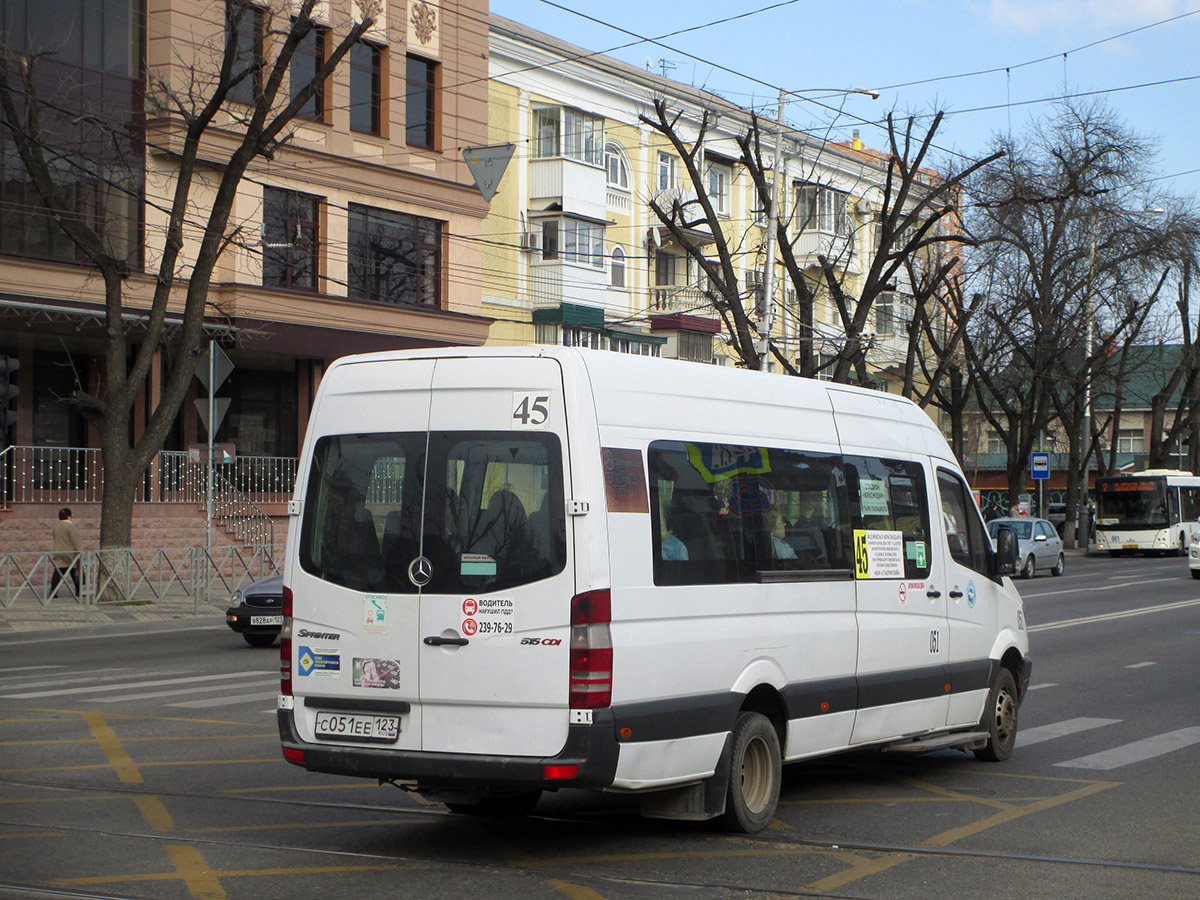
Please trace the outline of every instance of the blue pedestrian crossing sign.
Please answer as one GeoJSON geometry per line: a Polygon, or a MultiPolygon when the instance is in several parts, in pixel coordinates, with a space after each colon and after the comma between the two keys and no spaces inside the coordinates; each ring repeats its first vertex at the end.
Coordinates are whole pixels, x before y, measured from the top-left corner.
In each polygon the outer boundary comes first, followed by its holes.
{"type": "Polygon", "coordinates": [[[1050,474],[1049,452],[1035,452],[1031,454],[1031,477],[1035,480],[1039,480],[1048,479],[1050,474]]]}

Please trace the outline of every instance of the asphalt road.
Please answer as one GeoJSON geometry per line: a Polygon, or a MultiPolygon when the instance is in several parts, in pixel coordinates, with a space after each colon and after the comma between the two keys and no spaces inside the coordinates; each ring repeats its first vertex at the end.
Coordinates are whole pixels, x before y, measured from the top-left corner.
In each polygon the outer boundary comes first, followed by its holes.
{"type": "Polygon", "coordinates": [[[282,761],[274,719],[278,650],[252,650],[218,621],[201,627],[145,626],[119,633],[14,636],[0,640],[0,897],[275,898],[306,896],[610,900],[671,897],[700,898],[855,897],[1190,898],[1200,895],[1200,701],[1200,665],[1200,588],[1181,559],[1071,558],[1065,575],[1022,581],[1035,665],[1014,757],[1004,764],[985,764],[955,750],[914,757],[863,752],[787,767],[777,822],[755,838],[725,834],[707,825],[643,820],[628,798],[566,791],[544,798],[530,818],[514,821],[459,816],[390,786],[307,773],[282,761]]]}

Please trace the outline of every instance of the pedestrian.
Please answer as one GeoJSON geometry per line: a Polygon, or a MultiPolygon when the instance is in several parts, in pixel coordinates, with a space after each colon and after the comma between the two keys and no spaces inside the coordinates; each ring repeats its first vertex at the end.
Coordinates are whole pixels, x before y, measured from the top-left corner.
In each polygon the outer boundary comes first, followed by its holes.
{"type": "Polygon", "coordinates": [[[55,594],[63,578],[69,576],[73,583],[76,597],[80,596],[80,583],[78,570],[79,562],[79,555],[82,551],[82,541],[77,527],[71,520],[71,509],[63,507],[58,513],[58,522],[54,525],[52,534],[53,540],[52,558],[54,565],[51,584],[51,598],[55,594]]]}

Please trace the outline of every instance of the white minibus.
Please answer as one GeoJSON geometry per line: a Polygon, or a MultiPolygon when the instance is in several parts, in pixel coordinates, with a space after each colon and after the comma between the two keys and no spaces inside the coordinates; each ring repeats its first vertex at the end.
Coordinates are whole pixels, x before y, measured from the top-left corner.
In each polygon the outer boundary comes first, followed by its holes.
{"type": "Polygon", "coordinates": [[[782,764],[865,747],[915,751],[957,746],[990,761],[1009,757],[1031,666],[1022,602],[1012,583],[1016,538],[1004,531],[993,547],[959,466],[931,418],[911,402],[887,394],[825,382],[601,351],[528,347],[420,350],[348,357],[332,364],[319,387],[303,447],[287,545],[278,719],[285,759],[312,771],[373,778],[438,799],[454,811],[513,815],[530,811],[544,790],[586,788],[635,793],[649,817],[722,820],[728,828],[751,833],[766,827],[776,811],[782,764]]]}

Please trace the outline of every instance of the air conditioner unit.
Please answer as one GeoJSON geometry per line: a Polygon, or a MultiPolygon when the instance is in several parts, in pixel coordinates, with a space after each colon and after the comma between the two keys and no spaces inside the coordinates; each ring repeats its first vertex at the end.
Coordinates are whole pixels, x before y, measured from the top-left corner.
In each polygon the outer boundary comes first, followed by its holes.
{"type": "Polygon", "coordinates": [[[520,246],[522,250],[533,252],[541,250],[542,232],[534,231],[523,232],[520,237],[520,246]]]}

